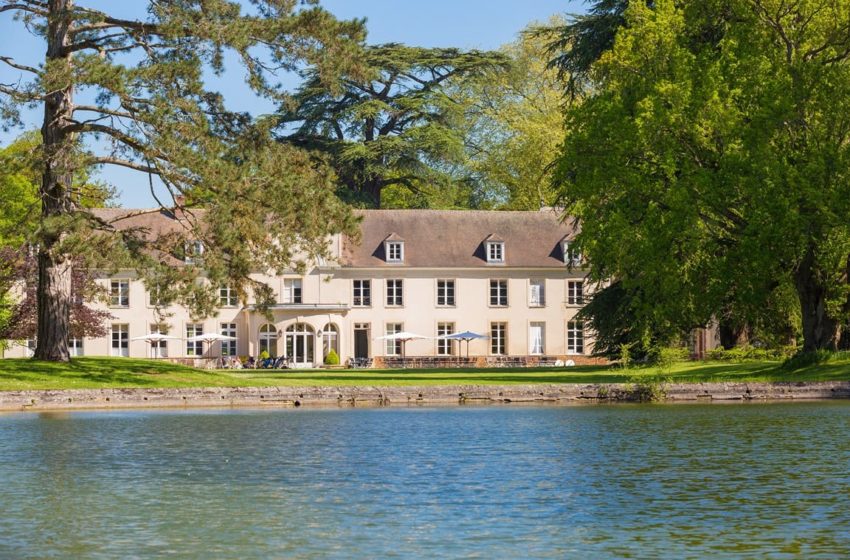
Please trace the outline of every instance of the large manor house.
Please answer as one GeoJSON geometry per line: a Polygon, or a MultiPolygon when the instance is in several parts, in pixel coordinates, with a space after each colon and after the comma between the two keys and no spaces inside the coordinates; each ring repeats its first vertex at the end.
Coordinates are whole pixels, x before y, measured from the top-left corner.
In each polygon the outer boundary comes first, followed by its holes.
{"type": "MultiPolygon", "coordinates": [[[[168,309],[167,332],[172,338],[151,343],[139,338],[160,330],[150,294],[131,269],[102,279],[110,300],[100,304],[112,315],[106,337],[71,340],[71,355],[177,358],[209,358],[223,356],[286,356],[291,367],[319,367],[332,348],[344,363],[392,362],[404,353],[409,357],[472,357],[490,364],[513,357],[531,364],[572,360],[578,363],[589,359],[593,339],[576,316],[591,290],[579,256],[571,246],[573,227],[550,208],[534,212],[505,211],[363,210],[359,241],[339,234],[329,240],[332,259],[311,263],[303,275],[294,272],[278,276],[256,276],[274,289],[278,299],[268,314],[240,301],[228,286],[220,286],[220,305],[216,315],[199,321],[178,305],[168,309]],[[487,336],[467,343],[438,337],[467,330],[487,336]],[[218,333],[236,339],[211,343],[195,342],[188,339],[204,333],[218,333]],[[383,338],[398,332],[412,332],[427,338],[402,341],[383,338]]],[[[136,210],[106,209],[112,222],[124,212],[133,226],[162,231],[174,226],[175,214],[165,211],[142,213],[136,210]]],[[[6,357],[31,356],[34,340],[11,345],[6,357]]]]}

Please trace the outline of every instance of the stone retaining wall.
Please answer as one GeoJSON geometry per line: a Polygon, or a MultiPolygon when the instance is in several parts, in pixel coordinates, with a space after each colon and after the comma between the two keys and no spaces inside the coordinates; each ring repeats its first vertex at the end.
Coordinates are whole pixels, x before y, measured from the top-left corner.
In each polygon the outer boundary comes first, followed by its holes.
{"type": "Polygon", "coordinates": [[[195,407],[234,407],[238,406],[263,407],[332,406],[338,407],[369,406],[461,405],[523,403],[542,404],[574,404],[578,403],[654,401],[675,402],[725,402],[763,400],[792,400],[850,398],[850,382],[799,382],[795,383],[705,383],[650,385],[620,384],[598,385],[563,384],[394,387],[299,387],[164,389],[129,388],[125,389],[11,391],[0,392],[0,410],[11,411],[102,408],[195,407]]]}

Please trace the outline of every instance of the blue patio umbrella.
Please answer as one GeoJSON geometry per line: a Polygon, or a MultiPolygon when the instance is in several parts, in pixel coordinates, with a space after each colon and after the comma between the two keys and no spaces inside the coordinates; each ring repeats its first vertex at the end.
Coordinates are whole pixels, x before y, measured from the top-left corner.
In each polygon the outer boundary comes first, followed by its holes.
{"type": "Polygon", "coordinates": [[[437,339],[448,340],[453,340],[466,341],[467,345],[467,359],[469,356],[469,342],[473,340],[486,339],[490,338],[489,336],[477,333],[470,331],[465,331],[446,335],[438,336],[437,339]]]}

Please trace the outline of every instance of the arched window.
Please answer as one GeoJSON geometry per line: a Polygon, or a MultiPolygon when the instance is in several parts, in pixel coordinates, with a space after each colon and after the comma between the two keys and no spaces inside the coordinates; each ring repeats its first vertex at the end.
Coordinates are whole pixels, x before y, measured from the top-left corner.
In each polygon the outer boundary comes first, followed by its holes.
{"type": "Polygon", "coordinates": [[[259,330],[259,354],[265,351],[271,356],[275,357],[277,353],[277,332],[276,327],[272,324],[263,324],[259,330]]]}
{"type": "Polygon", "coordinates": [[[327,356],[331,349],[339,356],[339,329],[335,324],[329,323],[322,329],[321,333],[322,335],[323,361],[327,356]]]}

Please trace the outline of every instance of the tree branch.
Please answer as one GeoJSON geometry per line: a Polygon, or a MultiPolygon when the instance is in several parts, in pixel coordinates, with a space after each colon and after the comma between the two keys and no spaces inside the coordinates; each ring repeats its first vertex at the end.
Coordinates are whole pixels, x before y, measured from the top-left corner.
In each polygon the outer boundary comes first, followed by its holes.
{"type": "Polygon", "coordinates": [[[95,157],[90,159],[90,162],[94,165],[99,165],[106,164],[119,166],[147,173],[159,175],[160,172],[157,168],[118,158],[102,156],[100,157],[95,157]]]}
{"type": "Polygon", "coordinates": [[[14,68],[24,71],[30,72],[35,74],[39,74],[39,70],[33,67],[16,63],[12,58],[4,56],[0,56],[0,61],[1,61],[14,68]]]}

